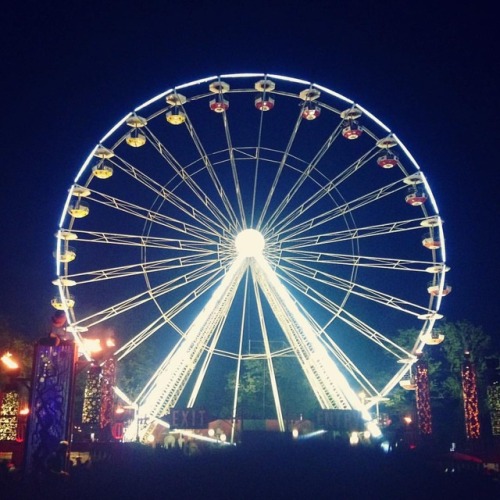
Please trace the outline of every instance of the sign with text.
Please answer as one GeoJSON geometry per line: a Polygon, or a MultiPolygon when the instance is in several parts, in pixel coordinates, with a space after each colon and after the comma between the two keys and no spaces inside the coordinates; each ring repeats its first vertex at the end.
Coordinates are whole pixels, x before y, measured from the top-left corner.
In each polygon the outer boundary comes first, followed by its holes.
{"type": "Polygon", "coordinates": [[[162,419],[169,423],[172,429],[198,429],[207,428],[210,420],[209,414],[205,409],[185,408],[172,408],[169,414],[164,416],[162,419]]]}

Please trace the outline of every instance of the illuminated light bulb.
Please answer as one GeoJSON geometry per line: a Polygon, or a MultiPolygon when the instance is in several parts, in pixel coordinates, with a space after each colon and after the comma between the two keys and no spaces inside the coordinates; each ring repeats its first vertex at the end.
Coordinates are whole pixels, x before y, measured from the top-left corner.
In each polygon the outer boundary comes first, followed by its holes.
{"type": "Polygon", "coordinates": [[[352,432],[350,436],[349,441],[351,445],[357,445],[359,442],[359,437],[357,432],[352,432]]]}

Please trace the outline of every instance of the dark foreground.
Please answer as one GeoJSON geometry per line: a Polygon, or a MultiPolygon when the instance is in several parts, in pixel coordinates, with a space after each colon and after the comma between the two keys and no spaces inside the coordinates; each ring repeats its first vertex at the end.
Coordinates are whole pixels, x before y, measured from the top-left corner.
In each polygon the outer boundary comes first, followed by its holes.
{"type": "Polygon", "coordinates": [[[351,448],[320,442],[294,442],[294,443],[253,447],[226,447],[198,456],[188,457],[162,449],[155,450],[141,446],[132,446],[126,451],[93,463],[89,466],[72,467],[69,477],[58,480],[23,478],[21,473],[1,480],[0,487],[0,498],[31,499],[145,499],[288,499],[379,499],[466,498],[483,499],[500,498],[500,485],[498,478],[486,474],[479,468],[461,468],[417,451],[385,454],[375,449],[351,448]]]}

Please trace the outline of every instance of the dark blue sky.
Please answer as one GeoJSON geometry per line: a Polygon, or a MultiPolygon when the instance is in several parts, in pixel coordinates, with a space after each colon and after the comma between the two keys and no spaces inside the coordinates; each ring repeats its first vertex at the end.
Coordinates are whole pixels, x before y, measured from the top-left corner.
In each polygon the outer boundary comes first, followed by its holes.
{"type": "Polygon", "coordinates": [[[498,34],[491,2],[469,7],[450,2],[423,2],[411,7],[402,2],[344,2],[296,1],[233,5],[218,1],[199,2],[91,2],[30,1],[3,8],[1,42],[3,116],[2,142],[0,314],[9,318],[12,325],[37,337],[46,331],[51,313],[54,237],[66,192],[81,164],[104,133],[130,110],[169,87],[209,75],[232,72],[266,72],[288,75],[319,83],[360,103],[397,133],[425,171],[435,193],[443,217],[453,293],[444,299],[442,311],[450,321],[469,319],[495,337],[500,318],[498,303],[498,180],[496,147],[499,130],[498,34]]]}

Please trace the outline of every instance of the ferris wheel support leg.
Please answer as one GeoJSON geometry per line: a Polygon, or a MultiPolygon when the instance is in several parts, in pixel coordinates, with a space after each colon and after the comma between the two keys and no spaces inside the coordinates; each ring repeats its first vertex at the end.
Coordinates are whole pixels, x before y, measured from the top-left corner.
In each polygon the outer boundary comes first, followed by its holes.
{"type": "MultiPolygon", "coordinates": [[[[176,404],[196,366],[206,346],[221,322],[226,316],[234,298],[239,283],[248,265],[248,261],[243,258],[237,258],[205,306],[188,328],[174,355],[169,357],[148,383],[150,389],[137,403],[141,409],[143,416],[139,425],[139,436],[142,441],[155,430],[157,419],[164,415],[176,404]]],[[[135,421],[130,425],[126,438],[131,439],[132,428],[139,423],[135,421]]]]}
{"type": "MultiPolygon", "coordinates": [[[[318,335],[314,328],[301,312],[296,304],[286,289],[281,283],[272,269],[263,257],[257,256],[253,262],[252,271],[272,308],[274,313],[297,357],[322,407],[326,409],[354,409],[359,411],[365,421],[370,422],[372,419],[359,398],[351,388],[346,380],[319,340],[318,335]]],[[[372,425],[372,432],[378,434],[379,430],[372,425]]]]}

